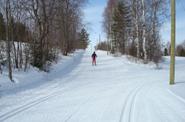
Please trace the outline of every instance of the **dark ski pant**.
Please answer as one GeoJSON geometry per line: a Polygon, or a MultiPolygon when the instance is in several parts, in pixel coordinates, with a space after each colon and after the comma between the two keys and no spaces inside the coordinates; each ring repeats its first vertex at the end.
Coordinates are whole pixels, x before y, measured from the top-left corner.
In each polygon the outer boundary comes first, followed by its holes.
{"type": "Polygon", "coordinates": [[[96,65],[96,58],[92,58],[92,65],[96,65]]]}

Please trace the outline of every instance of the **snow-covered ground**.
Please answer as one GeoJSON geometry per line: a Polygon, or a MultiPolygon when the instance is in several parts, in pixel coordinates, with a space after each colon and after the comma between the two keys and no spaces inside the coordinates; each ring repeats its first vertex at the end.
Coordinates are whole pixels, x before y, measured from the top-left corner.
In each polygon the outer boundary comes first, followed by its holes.
{"type": "Polygon", "coordinates": [[[0,110],[0,122],[4,121],[9,122],[185,122],[185,64],[185,58],[177,58],[176,65],[176,84],[172,86],[168,86],[169,76],[169,58],[165,56],[165,61],[159,65],[163,68],[157,70],[154,65],[149,65],[137,64],[127,60],[126,57],[117,57],[107,56],[106,52],[100,51],[97,52],[98,57],[97,66],[92,66],[91,61],[90,54],[87,50],[85,53],[79,51],[74,58],[70,58],[64,62],[60,62],[54,66],[52,71],[48,74],[40,73],[36,71],[23,74],[18,72],[15,77],[18,82],[17,87],[8,85],[1,80],[6,78],[0,78],[1,87],[0,110]]]}

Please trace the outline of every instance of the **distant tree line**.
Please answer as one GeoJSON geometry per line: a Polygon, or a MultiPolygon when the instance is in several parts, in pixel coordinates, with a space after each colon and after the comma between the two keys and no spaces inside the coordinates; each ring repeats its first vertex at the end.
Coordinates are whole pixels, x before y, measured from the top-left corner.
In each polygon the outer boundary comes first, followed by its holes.
{"type": "Polygon", "coordinates": [[[96,49],[101,50],[107,51],[111,48],[109,43],[105,41],[104,41],[102,42],[101,42],[96,45],[96,49]]]}
{"type": "Polygon", "coordinates": [[[153,61],[157,63],[158,63],[162,56],[162,47],[161,43],[160,34],[159,35],[160,28],[166,17],[167,13],[167,7],[168,1],[166,0],[108,0],[107,7],[105,8],[104,15],[104,29],[106,33],[111,49],[110,48],[111,53],[120,52],[123,54],[130,55],[140,59],[143,59],[146,64],[149,61],[153,61]]]}
{"type": "Polygon", "coordinates": [[[181,44],[177,45],[176,50],[176,52],[177,56],[181,56],[185,57],[185,42],[184,40],[181,44]]]}
{"type": "MultiPolygon", "coordinates": [[[[185,57],[185,41],[183,41],[183,42],[177,45],[176,48],[176,53],[175,51],[176,56],[180,56],[185,57]]],[[[170,54],[170,43],[168,43],[165,45],[164,52],[164,56],[169,56],[170,54]]]]}
{"type": "Polygon", "coordinates": [[[2,66],[7,64],[10,78],[13,82],[12,73],[12,69],[15,68],[20,70],[23,69],[26,71],[29,67],[30,63],[33,66],[38,67],[40,70],[47,71],[52,61],[56,61],[60,52],[62,52],[65,56],[77,49],[84,49],[87,47],[89,40],[88,34],[82,22],[82,8],[86,2],[85,0],[0,0],[0,69],[2,73],[2,66]]]}

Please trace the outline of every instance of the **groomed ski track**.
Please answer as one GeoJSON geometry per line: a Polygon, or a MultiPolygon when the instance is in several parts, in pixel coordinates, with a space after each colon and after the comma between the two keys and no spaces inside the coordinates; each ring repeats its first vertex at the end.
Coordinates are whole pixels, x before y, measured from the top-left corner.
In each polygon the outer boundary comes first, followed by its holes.
{"type": "Polygon", "coordinates": [[[138,64],[132,63],[123,57],[117,57],[107,56],[106,52],[100,51],[97,52],[98,57],[97,66],[91,66],[91,54],[87,51],[75,61],[75,62],[67,67],[67,69],[73,69],[69,71],[62,70],[55,73],[57,74],[51,76],[50,81],[38,87],[20,92],[14,95],[10,95],[0,98],[1,102],[0,104],[1,108],[0,113],[0,122],[185,122],[185,101],[171,91],[168,85],[168,74],[169,70],[167,64],[163,64],[163,69],[157,70],[147,65],[138,64]]]}

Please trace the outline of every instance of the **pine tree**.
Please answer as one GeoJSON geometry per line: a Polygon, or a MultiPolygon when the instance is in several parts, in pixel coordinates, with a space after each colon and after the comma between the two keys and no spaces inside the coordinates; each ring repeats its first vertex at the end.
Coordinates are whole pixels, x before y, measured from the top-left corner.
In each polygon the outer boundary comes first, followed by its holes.
{"type": "Polygon", "coordinates": [[[168,49],[166,47],[164,50],[164,56],[168,56],[168,49]]]}
{"type": "Polygon", "coordinates": [[[6,32],[5,28],[6,28],[4,19],[2,13],[0,13],[0,40],[5,40],[6,36],[6,32]]]}
{"type": "Polygon", "coordinates": [[[80,48],[82,49],[86,49],[89,43],[89,35],[84,27],[83,29],[82,27],[80,34],[80,48]]]}
{"type": "Polygon", "coordinates": [[[130,25],[130,17],[129,10],[125,3],[123,1],[119,1],[117,5],[114,9],[113,16],[113,22],[111,28],[112,28],[111,32],[112,36],[112,42],[113,48],[112,52],[114,53],[115,51],[118,52],[118,51],[124,54],[125,54],[126,50],[125,52],[126,43],[128,36],[127,38],[128,29],[130,25]]]}
{"type": "Polygon", "coordinates": [[[128,54],[141,59],[144,59],[144,63],[148,63],[146,62],[151,61],[158,63],[161,59],[162,52],[161,51],[161,43],[159,31],[162,24],[160,19],[164,18],[166,14],[165,13],[166,8],[165,10],[164,4],[166,4],[166,0],[132,0],[128,1],[124,0],[109,0],[106,9],[105,7],[104,20],[104,28],[108,39],[106,40],[110,40],[111,44],[111,50],[113,54],[116,51],[123,53],[121,54],[128,54]]]}

